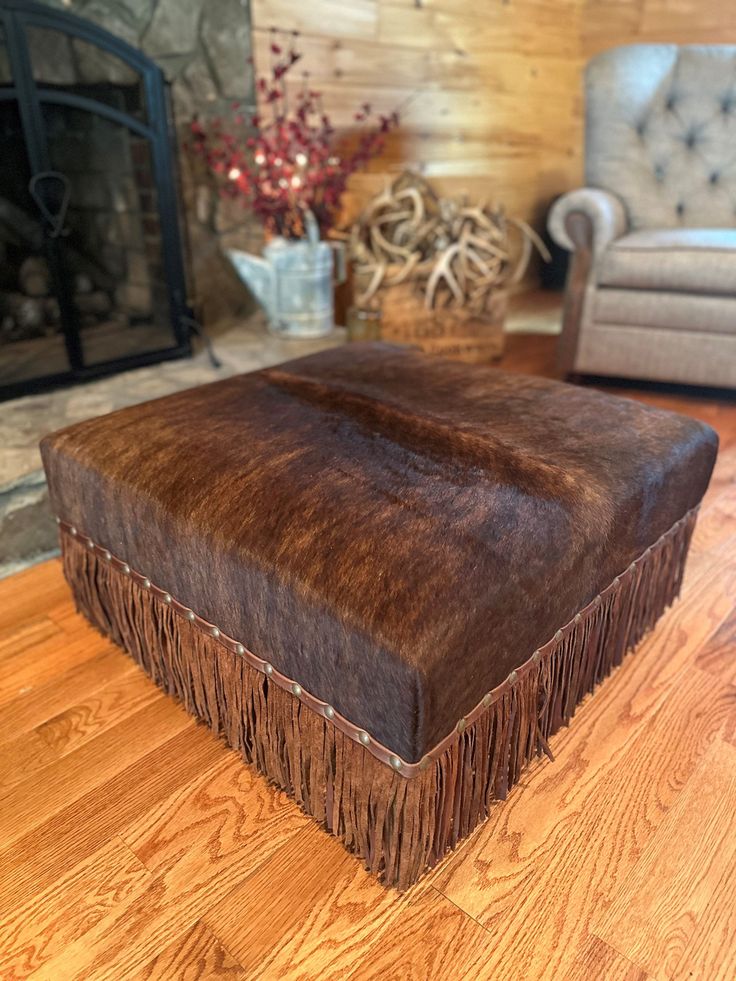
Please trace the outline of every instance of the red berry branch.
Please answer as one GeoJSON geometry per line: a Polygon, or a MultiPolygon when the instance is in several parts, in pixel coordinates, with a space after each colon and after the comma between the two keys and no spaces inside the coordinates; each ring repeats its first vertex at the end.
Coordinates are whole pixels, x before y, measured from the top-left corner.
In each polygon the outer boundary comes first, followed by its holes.
{"type": "Polygon", "coordinates": [[[270,74],[257,79],[257,92],[260,111],[248,118],[239,103],[232,103],[233,117],[227,120],[217,117],[204,121],[196,117],[191,121],[189,148],[200,158],[217,181],[220,193],[251,206],[268,233],[296,239],[304,234],[304,212],[308,209],[313,213],[323,234],[334,225],[349,177],[382,151],[386,134],[399,123],[397,112],[387,116],[373,113],[369,103],[362,104],[353,116],[356,123],[369,125],[349,151],[341,153],[338,134],[322,104],[321,93],[311,88],[306,72],[295,92],[288,84],[290,74],[302,57],[296,46],[298,33],[284,34],[272,29],[270,47],[270,74]]]}

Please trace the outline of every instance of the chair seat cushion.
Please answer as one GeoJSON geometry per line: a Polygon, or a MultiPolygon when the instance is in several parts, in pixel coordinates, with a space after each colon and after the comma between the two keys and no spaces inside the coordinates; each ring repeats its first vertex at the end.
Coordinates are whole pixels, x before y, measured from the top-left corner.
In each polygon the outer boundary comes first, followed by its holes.
{"type": "Polygon", "coordinates": [[[665,228],[633,232],[616,240],[600,258],[596,278],[599,285],[649,290],[678,291],[700,294],[733,294],[736,281],[736,229],[665,228]]]}
{"type": "Polygon", "coordinates": [[[669,331],[686,331],[707,334],[736,335],[736,291],[733,296],[692,294],[680,292],[604,287],[595,291],[593,317],[596,325],[610,325],[654,328],[669,331]]]}
{"type": "Polygon", "coordinates": [[[416,761],[455,727],[456,722],[701,500],[714,462],[717,439],[711,428],[691,419],[591,390],[437,359],[385,345],[355,345],[196,388],[82,423],[45,438],[42,447],[53,506],[60,517],[288,676],[408,761],[416,761]]]}

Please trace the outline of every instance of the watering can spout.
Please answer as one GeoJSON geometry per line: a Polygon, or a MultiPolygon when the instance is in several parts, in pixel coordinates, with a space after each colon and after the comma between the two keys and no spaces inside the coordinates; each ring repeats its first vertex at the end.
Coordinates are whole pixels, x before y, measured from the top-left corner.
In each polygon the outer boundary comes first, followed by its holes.
{"type": "Polygon", "coordinates": [[[269,319],[273,321],[276,317],[275,275],[272,264],[266,259],[241,250],[229,249],[227,254],[243,282],[245,282],[258,301],[264,308],[269,319]]]}

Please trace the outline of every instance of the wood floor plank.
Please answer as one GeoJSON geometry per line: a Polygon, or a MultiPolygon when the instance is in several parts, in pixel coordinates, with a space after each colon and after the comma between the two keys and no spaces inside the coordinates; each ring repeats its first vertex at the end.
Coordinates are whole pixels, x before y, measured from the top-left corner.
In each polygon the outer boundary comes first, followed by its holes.
{"type": "Polygon", "coordinates": [[[229,751],[215,764],[182,786],[122,832],[122,838],[149,870],[159,872],[184,861],[192,872],[197,865],[220,877],[227,876],[231,866],[235,865],[246,873],[267,859],[273,851],[308,824],[309,820],[284,793],[270,784],[234,752],[229,751]]]}
{"type": "Polygon", "coordinates": [[[0,794],[4,795],[10,788],[26,780],[29,775],[41,770],[52,762],[54,758],[54,754],[52,750],[37,732],[29,732],[5,744],[0,747],[0,794]]]}
{"type": "Polygon", "coordinates": [[[44,823],[0,851],[0,916],[45,888],[104,845],[109,838],[139,818],[182,785],[220,759],[227,750],[206,728],[193,724],[165,743],[142,756],[112,778],[79,797],[44,823]]]}
{"type": "Polygon", "coordinates": [[[42,967],[68,945],[87,932],[112,909],[124,902],[127,896],[138,889],[151,878],[150,874],[119,838],[114,837],[96,853],[26,902],[17,906],[0,924],[0,976],[6,981],[25,978],[42,967]]]}
{"type": "Polygon", "coordinates": [[[407,903],[407,897],[379,885],[334,838],[327,837],[317,825],[310,822],[252,875],[248,876],[205,915],[204,920],[253,979],[342,978],[371,950],[374,940],[400,907],[407,903]]]}
{"type": "MultiPolygon", "coordinates": [[[[158,689],[140,671],[123,675],[51,718],[41,723],[33,730],[0,747],[0,790],[6,790],[19,783],[34,779],[37,772],[62,759],[139,712],[142,708],[163,697],[158,689]]],[[[39,774],[37,778],[45,782],[46,774],[39,774]]]]}
{"type": "Polygon", "coordinates": [[[490,973],[487,966],[492,940],[488,932],[479,924],[431,888],[421,892],[409,900],[406,906],[392,916],[378,937],[347,976],[352,981],[439,981],[452,978],[482,980],[502,977],[490,973]]]}
{"type": "Polygon", "coordinates": [[[7,627],[0,632],[0,663],[24,653],[28,648],[36,646],[54,636],[58,636],[63,632],[57,623],[48,616],[40,616],[21,624],[7,627]]]}
{"type": "Polygon", "coordinates": [[[629,732],[627,720],[629,707],[624,700],[619,708],[627,737],[618,745],[614,730],[604,746],[589,742],[585,714],[597,711],[595,698],[582,707],[578,738],[571,738],[563,748],[553,741],[556,763],[533,772],[471,840],[430,879],[438,890],[483,924],[491,934],[495,952],[489,966],[502,972],[504,959],[510,957],[522,976],[552,979],[565,972],[569,957],[587,936],[591,919],[609,903],[614,885],[631,869],[731,712],[732,691],[705,673],[687,668],[675,680],[654,714],[629,732]]]}
{"type": "MultiPolygon", "coordinates": [[[[220,933],[218,917],[212,921],[204,914],[263,867],[282,842],[288,842],[303,830],[318,831],[285,797],[258,775],[248,770],[233,752],[226,753],[228,758],[193,781],[189,788],[158,807],[154,822],[144,820],[127,838],[135,843],[139,857],[153,872],[151,881],[123,905],[110,910],[109,914],[45,965],[38,978],[70,980],[112,976],[122,979],[137,973],[185,929],[202,918],[236,959],[241,960],[220,933]]],[[[374,900],[383,890],[374,882],[370,882],[374,900]]],[[[350,858],[338,847],[344,860],[350,858]]],[[[354,859],[348,866],[355,872],[354,859]]]]}
{"type": "Polygon", "coordinates": [[[703,646],[699,652],[695,663],[701,669],[712,674],[724,681],[736,684],[736,609],[729,615],[703,646]]]}
{"type": "Polygon", "coordinates": [[[14,786],[5,797],[0,814],[0,843],[5,847],[22,838],[78,799],[100,787],[143,757],[153,748],[167,741],[183,730],[193,728],[194,722],[175,702],[158,693],[154,700],[68,755],[54,761],[14,786]]]}
{"type": "Polygon", "coordinates": [[[594,981],[599,978],[608,981],[652,981],[647,972],[633,964],[622,955],[597,937],[591,935],[583,943],[579,951],[573,959],[571,964],[560,977],[560,981],[594,981]]]}
{"type": "Polygon", "coordinates": [[[216,981],[221,978],[227,981],[238,981],[247,977],[242,968],[214,936],[205,923],[199,922],[182,937],[176,939],[139,972],[131,976],[131,981],[191,981],[216,981]]]}
{"type": "Polygon", "coordinates": [[[58,607],[69,607],[69,590],[61,572],[61,563],[59,559],[52,559],[0,580],[0,632],[38,617],[40,609],[48,618],[58,607]]]}
{"type": "Polygon", "coordinates": [[[16,656],[9,657],[0,662],[0,707],[13,702],[36,687],[55,680],[71,669],[97,656],[109,646],[110,642],[95,631],[90,630],[72,639],[64,638],[55,633],[36,644],[29,646],[16,656]]]}
{"type": "MultiPolygon", "coordinates": [[[[736,603],[736,536],[727,539],[706,555],[695,558],[687,567],[681,596],[626,661],[627,666],[635,665],[643,699],[653,690],[667,688],[674,674],[679,674],[685,665],[694,664],[701,649],[729,618],[736,603]]],[[[605,685],[596,692],[596,698],[602,691],[605,685]]]]}
{"type": "Polygon", "coordinates": [[[42,723],[34,730],[56,754],[59,759],[113,728],[155,701],[163,700],[162,692],[140,671],[135,671],[114,680],[91,694],[86,695],[84,699],[42,723]]]}
{"type": "Polygon", "coordinates": [[[691,554],[695,555],[715,548],[736,532],[736,484],[730,482],[727,487],[718,491],[713,491],[703,503],[692,539],[691,554]]]}
{"type": "Polygon", "coordinates": [[[62,674],[43,683],[32,685],[15,699],[0,710],[0,743],[11,741],[20,735],[28,732],[74,705],[80,698],[93,694],[108,683],[113,683],[127,676],[141,672],[136,664],[121,651],[110,644],[97,655],[70,668],[62,674]]]}
{"type": "Polygon", "coordinates": [[[689,940],[672,976],[674,981],[689,981],[693,978],[706,978],[710,981],[733,981],[736,975],[736,871],[733,866],[724,868],[719,881],[689,940]]]}
{"type": "Polygon", "coordinates": [[[614,892],[612,905],[593,927],[594,933],[633,962],[657,978],[671,978],[681,961],[698,925],[708,914],[708,909],[725,873],[736,877],[736,748],[717,740],[695,770],[677,801],[664,819],[635,864],[614,892]]]}

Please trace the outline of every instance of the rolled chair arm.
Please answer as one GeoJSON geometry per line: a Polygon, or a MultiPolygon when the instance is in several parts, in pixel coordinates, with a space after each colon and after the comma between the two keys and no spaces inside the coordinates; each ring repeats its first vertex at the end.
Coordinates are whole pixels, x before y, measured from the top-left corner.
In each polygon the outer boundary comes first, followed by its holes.
{"type": "Polygon", "coordinates": [[[628,226],[628,220],[623,203],[617,196],[605,190],[593,188],[581,188],[565,194],[554,203],[548,217],[548,228],[551,235],[558,244],[571,251],[581,248],[590,249],[594,256],[600,255],[612,241],[626,233],[628,226]]]}

